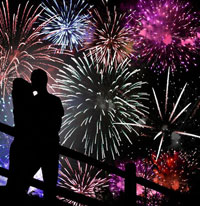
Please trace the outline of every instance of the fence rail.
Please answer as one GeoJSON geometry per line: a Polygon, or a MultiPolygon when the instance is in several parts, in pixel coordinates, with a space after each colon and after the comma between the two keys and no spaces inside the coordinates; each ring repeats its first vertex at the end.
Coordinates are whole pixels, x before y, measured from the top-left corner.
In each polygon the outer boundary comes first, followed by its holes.
{"type": "MultiPolygon", "coordinates": [[[[131,206],[136,205],[136,184],[139,184],[147,188],[152,189],[163,194],[168,196],[174,199],[182,199],[185,197],[181,193],[167,188],[145,179],[141,177],[136,177],[136,169],[134,164],[127,163],[125,171],[122,170],[111,165],[109,165],[104,162],[102,162],[78,152],[62,146],[59,147],[59,152],[61,155],[69,157],[73,159],[78,160],[98,168],[106,171],[111,174],[114,174],[121,177],[125,178],[125,206],[131,206]]],[[[59,186],[57,186],[57,194],[68,199],[84,204],[94,206],[94,205],[99,206],[103,206],[112,205],[111,203],[107,203],[102,201],[73,192],[59,186]]],[[[14,127],[9,126],[2,123],[0,123],[0,131],[12,136],[14,136],[14,127]]],[[[42,189],[44,184],[43,182],[39,180],[33,179],[31,185],[37,188],[42,189]]],[[[9,176],[9,171],[3,168],[0,168],[0,175],[7,177],[9,176]]]]}

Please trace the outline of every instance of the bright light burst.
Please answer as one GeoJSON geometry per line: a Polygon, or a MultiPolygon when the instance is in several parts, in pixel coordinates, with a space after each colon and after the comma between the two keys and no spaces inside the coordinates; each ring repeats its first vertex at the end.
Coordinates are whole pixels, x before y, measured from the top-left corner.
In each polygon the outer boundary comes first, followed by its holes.
{"type": "Polygon", "coordinates": [[[16,71],[15,66],[11,66],[9,69],[8,61],[9,51],[7,51],[2,47],[0,47],[0,95],[1,93],[4,97],[6,93],[11,93],[12,85],[13,80],[17,77],[17,75],[16,71]]]}
{"type": "Polygon", "coordinates": [[[127,26],[128,28],[132,28],[133,30],[132,36],[134,40],[134,55],[138,58],[146,63],[148,67],[158,73],[162,72],[170,67],[171,71],[175,71],[179,65],[180,70],[184,70],[188,71],[190,65],[194,65],[197,66],[197,61],[195,57],[198,52],[199,46],[198,42],[200,37],[198,30],[199,24],[199,16],[197,12],[193,12],[191,6],[189,2],[182,2],[178,0],[139,0],[137,7],[129,16],[127,26]]]}
{"type": "MultiPolygon", "coordinates": [[[[183,87],[179,95],[175,94],[175,95],[169,96],[170,90],[169,92],[170,74],[170,69],[169,67],[167,76],[166,89],[164,93],[165,97],[164,101],[159,101],[157,94],[154,88],[152,88],[154,101],[152,104],[151,109],[147,118],[144,125],[142,123],[140,126],[143,130],[141,131],[143,136],[152,137],[156,141],[160,136],[160,140],[157,153],[156,160],[157,160],[164,142],[167,146],[174,147],[179,145],[181,136],[186,136],[191,138],[191,140],[198,138],[199,140],[200,136],[193,133],[195,128],[191,128],[191,122],[195,122],[193,123],[196,124],[196,119],[193,119],[191,113],[193,111],[192,102],[189,102],[188,99],[182,100],[183,95],[186,89],[187,83],[183,87]],[[173,101],[176,96],[177,98],[173,104],[173,101]],[[188,127],[191,132],[187,132],[188,127]],[[171,111],[169,107],[172,107],[171,111]]],[[[135,124],[128,122],[124,122],[123,125],[128,126],[135,126],[135,124]]],[[[121,122],[117,124],[122,124],[121,122]]],[[[193,100],[195,99],[193,96],[193,100]]]]}
{"type": "MultiPolygon", "coordinates": [[[[86,163],[85,166],[81,166],[80,162],[78,160],[76,166],[74,164],[73,168],[68,158],[61,158],[60,163],[59,175],[58,180],[58,185],[67,189],[86,196],[96,198],[96,191],[98,191],[102,190],[107,187],[108,187],[108,180],[106,177],[102,177],[104,176],[102,170],[100,170],[96,171],[93,166],[88,166],[86,163]]],[[[78,203],[70,200],[68,200],[62,197],[58,197],[58,198],[75,206],[80,206],[82,205],[78,203]]]]}
{"type": "Polygon", "coordinates": [[[116,7],[114,7],[114,11],[111,11],[103,0],[103,5],[105,8],[105,13],[100,13],[96,8],[90,12],[92,17],[90,21],[92,30],[93,30],[90,41],[86,42],[86,46],[90,53],[93,57],[97,63],[104,63],[105,67],[109,66],[111,62],[114,62],[115,66],[123,61],[127,58],[131,56],[132,48],[132,43],[130,29],[124,26],[125,18],[125,13],[121,14],[122,13],[117,12],[116,7]]]}
{"type": "MultiPolygon", "coordinates": [[[[124,171],[125,171],[125,167],[127,163],[131,163],[135,164],[136,168],[136,174],[138,177],[142,177],[146,179],[151,180],[154,176],[153,168],[149,161],[147,159],[143,158],[135,161],[131,160],[132,161],[116,161],[116,167],[124,171]]],[[[109,186],[110,190],[114,195],[115,196],[119,196],[121,192],[124,192],[125,190],[125,185],[124,178],[111,173],[109,181],[110,182],[109,186]]],[[[144,193],[144,187],[140,185],[137,184],[137,195],[142,195],[140,194],[144,193]]]]}
{"type": "Polygon", "coordinates": [[[43,29],[42,28],[42,33],[45,34],[45,38],[57,46],[61,48],[61,53],[63,53],[68,47],[70,51],[75,49],[77,50],[83,46],[84,41],[87,36],[89,28],[88,24],[90,16],[86,11],[88,5],[85,1],[77,0],[76,3],[73,3],[72,0],[69,1],[63,0],[62,3],[55,0],[46,0],[46,3],[43,3],[42,6],[44,9],[44,15],[40,19],[45,22],[49,20],[49,23],[45,25],[43,29]]]}
{"type": "Polygon", "coordinates": [[[190,151],[189,153],[181,151],[171,150],[169,150],[169,151],[161,153],[161,154],[157,160],[156,159],[156,154],[152,152],[152,163],[155,164],[154,170],[155,176],[153,179],[154,182],[170,189],[177,190],[181,192],[185,192],[189,191],[190,187],[188,181],[193,172],[199,167],[199,161],[197,157],[197,150],[190,151]]]}
{"type": "Polygon", "coordinates": [[[170,72],[170,68],[168,71],[166,87],[165,100],[165,101],[161,107],[155,91],[153,87],[152,89],[153,93],[157,110],[158,111],[159,119],[159,124],[152,125],[152,129],[154,130],[158,130],[158,131],[154,137],[154,141],[155,140],[159,137],[161,137],[157,154],[156,160],[158,159],[164,139],[170,138],[176,140],[180,139],[180,135],[188,136],[192,138],[200,138],[200,136],[195,134],[189,133],[183,130],[182,131],[178,130],[181,128],[179,123],[184,124],[186,119],[182,119],[180,123],[178,120],[184,115],[182,114],[186,113],[191,104],[191,102],[187,103],[181,110],[179,104],[187,85],[187,83],[185,84],[180,93],[176,101],[173,105],[172,111],[169,112],[168,104],[169,98],[169,86],[170,72]],[[165,109],[162,113],[161,108],[165,109]],[[180,111],[176,112],[178,107],[180,111]]]}
{"type": "Polygon", "coordinates": [[[6,2],[2,2],[0,9],[0,56],[0,93],[4,96],[8,93],[10,93],[13,79],[17,77],[21,77],[29,81],[30,74],[33,70],[39,68],[45,70],[52,79],[52,77],[49,72],[54,72],[57,68],[58,64],[62,63],[62,60],[58,58],[53,55],[54,49],[51,45],[45,45],[41,40],[42,36],[41,31],[45,24],[45,23],[38,25],[37,20],[42,11],[39,5],[36,9],[27,2],[24,8],[19,5],[15,14],[11,17],[8,0],[4,1],[6,2]]]}
{"type": "Polygon", "coordinates": [[[119,64],[117,68],[110,66],[107,68],[107,72],[103,73],[104,69],[104,65],[96,64],[92,57],[88,58],[85,53],[83,58],[79,57],[78,59],[72,58],[73,62],[71,65],[66,65],[62,71],[61,69],[57,80],[57,84],[54,88],[61,90],[56,95],[60,97],[65,108],[65,114],[60,134],[62,145],[70,146],[72,148],[81,149],[76,146],[83,144],[85,154],[94,156],[98,159],[108,158],[111,157],[115,160],[115,156],[119,154],[118,148],[122,140],[128,141],[131,145],[132,141],[129,137],[130,132],[134,131],[137,135],[137,129],[140,125],[140,117],[145,115],[147,113],[147,109],[142,102],[147,100],[148,96],[142,89],[145,82],[139,81],[137,80],[136,75],[140,70],[132,70],[129,67],[129,60],[126,59],[123,63],[119,64]],[[136,125],[135,127],[118,125],[128,121],[136,125]],[[74,68],[72,65],[75,63],[74,68]]]}

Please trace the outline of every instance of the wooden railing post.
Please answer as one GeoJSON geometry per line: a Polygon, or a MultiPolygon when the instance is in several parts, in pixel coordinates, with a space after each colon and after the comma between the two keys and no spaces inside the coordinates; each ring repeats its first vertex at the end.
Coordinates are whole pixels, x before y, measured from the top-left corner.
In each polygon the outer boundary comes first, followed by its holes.
{"type": "Polygon", "coordinates": [[[126,173],[125,176],[125,196],[126,206],[135,206],[136,204],[136,168],[134,163],[128,163],[126,164],[125,173],[126,173]]]}

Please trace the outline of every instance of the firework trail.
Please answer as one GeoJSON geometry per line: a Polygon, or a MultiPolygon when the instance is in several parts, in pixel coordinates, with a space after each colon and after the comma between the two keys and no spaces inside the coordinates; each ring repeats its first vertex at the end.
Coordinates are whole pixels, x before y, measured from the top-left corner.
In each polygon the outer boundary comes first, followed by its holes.
{"type": "Polygon", "coordinates": [[[117,11],[115,6],[113,11],[109,10],[108,6],[106,5],[105,1],[102,1],[105,8],[105,13],[102,14],[96,9],[91,10],[90,13],[92,17],[90,21],[91,26],[92,30],[91,38],[86,43],[87,50],[90,51],[89,55],[93,55],[93,57],[97,63],[103,63],[107,68],[113,61],[115,66],[123,62],[127,58],[131,56],[132,48],[131,30],[131,29],[125,27],[124,23],[126,18],[125,13],[121,14],[117,11]]]}
{"type": "Polygon", "coordinates": [[[50,22],[44,26],[41,33],[45,34],[45,39],[51,42],[58,47],[61,47],[60,52],[63,53],[67,48],[71,51],[75,50],[77,51],[84,46],[83,45],[88,33],[89,27],[88,23],[89,23],[90,16],[87,12],[88,5],[85,1],[77,0],[76,3],[73,3],[72,0],[69,1],[63,0],[62,3],[58,2],[55,0],[46,0],[46,3],[43,3],[42,6],[44,9],[44,15],[40,19],[45,22],[48,21],[50,22]]]}
{"type": "MultiPolygon", "coordinates": [[[[58,185],[65,188],[73,191],[77,193],[82,194],[86,196],[96,198],[96,194],[95,192],[96,190],[100,191],[102,189],[106,187],[108,187],[108,179],[104,177],[102,177],[102,170],[96,171],[93,166],[88,166],[86,163],[84,167],[82,166],[81,165],[79,161],[76,162],[76,168],[72,167],[68,158],[61,158],[60,166],[59,175],[58,185]]],[[[82,205],[78,203],[61,197],[58,197],[58,198],[75,206],[80,206],[82,205]]]]}
{"type": "Polygon", "coordinates": [[[136,11],[135,9],[129,16],[127,23],[127,27],[132,29],[132,37],[134,41],[134,54],[137,58],[146,63],[148,67],[158,73],[161,73],[170,67],[173,72],[177,70],[178,66],[180,70],[184,70],[188,71],[190,65],[197,66],[197,60],[196,58],[199,53],[199,44],[198,44],[200,35],[198,31],[199,25],[199,15],[195,12],[193,12],[190,3],[178,1],[179,0],[139,0],[136,11]]]}
{"type": "Polygon", "coordinates": [[[22,8],[19,4],[16,13],[11,16],[9,6],[8,0],[4,1],[6,2],[2,2],[0,9],[0,56],[0,87],[1,93],[4,97],[8,93],[10,93],[13,79],[17,77],[21,77],[29,81],[31,71],[39,68],[45,70],[48,74],[48,75],[52,81],[53,77],[49,74],[57,70],[57,67],[61,65],[62,60],[54,56],[53,53],[55,50],[51,45],[45,44],[41,41],[42,37],[41,31],[46,23],[41,24],[37,24],[37,20],[40,15],[42,10],[39,5],[36,9],[27,2],[24,8],[22,8]]]}
{"type": "Polygon", "coordinates": [[[137,128],[141,126],[139,122],[141,116],[145,116],[147,109],[142,103],[148,99],[148,95],[142,91],[142,88],[145,83],[136,79],[136,74],[140,70],[130,70],[128,60],[126,60],[116,68],[113,66],[109,66],[105,74],[101,71],[104,71],[104,65],[96,64],[92,57],[88,57],[84,53],[84,57],[76,59],[72,58],[74,63],[65,67],[60,72],[54,89],[59,89],[59,92],[55,94],[60,97],[65,108],[65,114],[62,127],[60,132],[62,145],[70,145],[70,147],[78,149],[76,144],[80,145],[81,141],[84,145],[84,152],[88,155],[96,155],[96,159],[102,159],[106,157],[111,157],[115,160],[115,156],[119,154],[118,148],[122,139],[132,144],[128,134],[133,131],[137,134],[137,128]],[[136,125],[135,127],[123,125],[118,125],[128,121],[136,125]],[[75,63],[74,68],[72,65],[75,63]]]}

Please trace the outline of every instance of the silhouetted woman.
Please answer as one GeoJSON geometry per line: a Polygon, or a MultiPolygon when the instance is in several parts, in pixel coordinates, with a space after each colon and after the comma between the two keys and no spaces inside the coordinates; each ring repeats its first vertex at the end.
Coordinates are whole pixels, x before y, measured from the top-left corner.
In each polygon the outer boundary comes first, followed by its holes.
{"type": "Polygon", "coordinates": [[[31,84],[21,78],[16,78],[13,82],[12,98],[13,100],[13,110],[15,127],[14,131],[15,131],[14,139],[11,145],[10,149],[10,153],[9,160],[10,158],[9,169],[9,173],[10,171],[9,177],[7,183],[8,190],[11,196],[16,203],[17,200],[20,201],[25,197],[24,185],[23,180],[24,182],[24,175],[26,172],[26,164],[28,160],[27,141],[28,143],[30,128],[31,130],[31,110],[32,106],[31,105],[33,96],[32,91],[31,84]]]}

